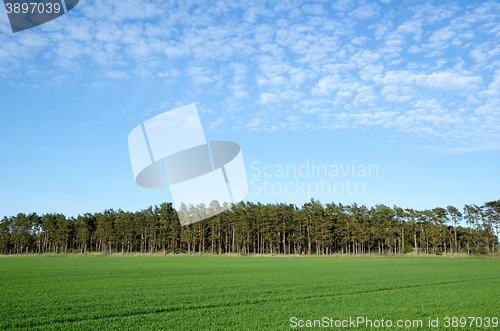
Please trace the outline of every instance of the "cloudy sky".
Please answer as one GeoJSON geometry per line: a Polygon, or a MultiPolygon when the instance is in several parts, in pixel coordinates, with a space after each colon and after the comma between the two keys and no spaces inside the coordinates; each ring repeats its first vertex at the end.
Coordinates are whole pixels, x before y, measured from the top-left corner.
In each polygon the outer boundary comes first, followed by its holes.
{"type": "Polygon", "coordinates": [[[449,205],[478,204],[499,199],[500,133],[500,4],[495,2],[397,1],[253,1],[243,2],[221,1],[82,1],[69,13],[44,25],[13,34],[5,11],[0,11],[0,119],[2,126],[0,141],[0,216],[23,212],[63,212],[69,215],[112,208],[136,210],[172,199],[169,191],[140,188],[134,183],[126,139],[132,128],[157,114],[195,102],[208,140],[231,140],[240,144],[247,167],[250,201],[303,203],[312,197],[324,202],[396,205],[423,209],[449,205]],[[280,167],[310,168],[307,176],[279,173],[280,167]],[[319,164],[338,171],[338,175],[331,173],[313,176],[312,169],[319,164]],[[372,165],[373,174],[357,172],[372,165]]]}

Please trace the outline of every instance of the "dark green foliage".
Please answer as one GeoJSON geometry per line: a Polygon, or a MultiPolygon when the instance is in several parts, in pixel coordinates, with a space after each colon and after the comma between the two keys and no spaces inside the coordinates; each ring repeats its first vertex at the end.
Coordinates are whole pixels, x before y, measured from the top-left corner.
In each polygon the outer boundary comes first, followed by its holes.
{"type": "Polygon", "coordinates": [[[483,206],[466,205],[463,214],[452,206],[422,211],[379,205],[369,208],[363,205],[322,204],[314,199],[300,207],[290,204],[270,204],[266,205],[244,202],[233,205],[225,212],[218,214],[222,207],[215,200],[208,206],[182,206],[177,212],[169,202],[136,212],[115,211],[111,209],[103,212],[68,218],[62,214],[28,215],[20,213],[14,217],[4,217],[0,222],[0,254],[22,254],[45,253],[56,254],[74,252],[85,254],[96,252],[103,254],[122,253],[177,254],[182,253],[202,255],[210,254],[236,253],[241,255],[258,254],[282,255],[383,254],[404,254],[412,251],[416,254],[452,254],[461,252],[495,254],[499,252],[498,231],[500,219],[500,200],[488,202],[483,206]],[[216,215],[186,226],[181,226],[177,214],[192,215],[196,213],[207,215],[216,215]],[[458,226],[462,219],[466,221],[467,227],[458,226]]]}

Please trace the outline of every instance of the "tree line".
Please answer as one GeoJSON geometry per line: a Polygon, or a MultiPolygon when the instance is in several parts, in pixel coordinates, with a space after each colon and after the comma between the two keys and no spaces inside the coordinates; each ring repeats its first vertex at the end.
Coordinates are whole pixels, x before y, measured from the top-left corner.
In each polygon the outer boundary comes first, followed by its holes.
{"type": "Polygon", "coordinates": [[[197,207],[181,205],[177,212],[171,203],[164,203],[135,212],[111,209],[70,218],[56,212],[42,215],[20,213],[16,216],[4,217],[0,222],[0,254],[92,253],[97,252],[105,254],[118,253],[127,254],[132,252],[174,254],[222,254],[226,253],[286,255],[379,254],[436,254],[464,252],[468,254],[494,254],[499,252],[500,200],[486,202],[483,206],[465,205],[462,211],[452,206],[421,210],[380,205],[368,208],[364,205],[332,203],[323,204],[312,199],[300,208],[293,204],[266,204],[247,202],[220,206],[216,200],[208,206],[201,205],[197,207]],[[196,223],[180,226],[178,212],[187,217],[197,214],[214,215],[196,223]]]}

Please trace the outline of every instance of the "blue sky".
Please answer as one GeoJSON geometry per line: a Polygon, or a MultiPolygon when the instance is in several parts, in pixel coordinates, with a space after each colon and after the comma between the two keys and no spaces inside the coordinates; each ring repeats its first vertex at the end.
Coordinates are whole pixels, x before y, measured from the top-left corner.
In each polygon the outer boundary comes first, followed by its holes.
{"type": "Polygon", "coordinates": [[[30,30],[12,34],[5,11],[0,13],[0,214],[61,212],[71,216],[115,207],[134,211],[172,199],[168,189],[145,189],[135,184],[128,154],[127,136],[134,127],[155,115],[183,105],[196,103],[207,140],[228,140],[240,143],[247,170],[249,189],[247,200],[266,203],[285,202],[300,205],[312,197],[327,202],[395,205],[420,209],[451,205],[462,208],[465,203],[479,204],[500,198],[500,106],[500,4],[493,2],[393,1],[280,1],[272,2],[194,1],[171,4],[161,1],[81,1],[69,14],[30,30]],[[279,167],[298,167],[309,164],[309,176],[280,176],[279,167]],[[312,176],[312,164],[339,170],[338,176],[312,176]],[[374,166],[372,175],[359,176],[357,170],[374,166]],[[336,192],[319,190],[326,181],[336,192]],[[264,179],[269,185],[266,195],[264,179]]]}

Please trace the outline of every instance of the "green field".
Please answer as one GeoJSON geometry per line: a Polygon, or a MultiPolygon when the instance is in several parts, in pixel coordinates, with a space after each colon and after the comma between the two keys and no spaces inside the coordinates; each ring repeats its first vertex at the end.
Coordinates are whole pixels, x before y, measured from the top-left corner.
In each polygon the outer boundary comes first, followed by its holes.
{"type": "MultiPolygon", "coordinates": [[[[233,330],[290,329],[290,318],[295,316],[299,320],[321,320],[324,316],[336,320],[363,317],[373,320],[423,320],[423,328],[400,328],[406,330],[456,330],[443,327],[445,317],[500,317],[500,259],[394,258],[268,257],[77,257],[54,256],[50,257],[12,257],[0,258],[0,329],[75,329],[96,330],[113,329],[172,330],[229,329],[233,330]],[[439,328],[427,328],[429,318],[439,318],[439,328]]],[[[500,328],[469,327],[469,320],[464,330],[485,329],[493,330],[500,328]]],[[[367,329],[360,326],[357,330],[367,329]]]]}

